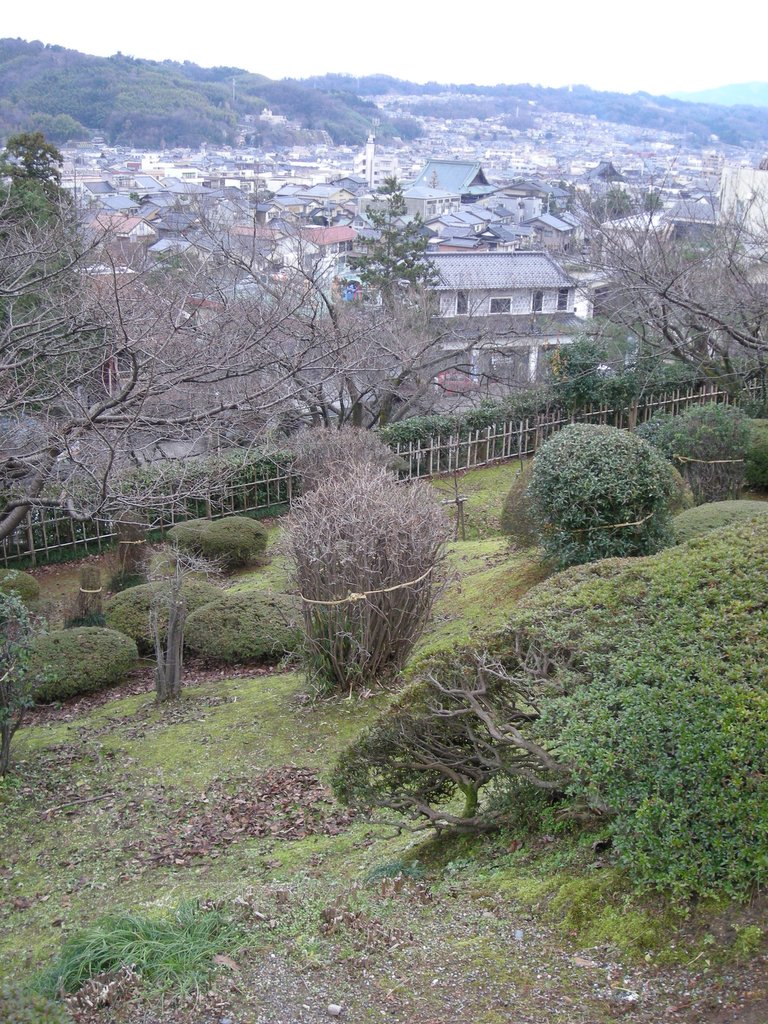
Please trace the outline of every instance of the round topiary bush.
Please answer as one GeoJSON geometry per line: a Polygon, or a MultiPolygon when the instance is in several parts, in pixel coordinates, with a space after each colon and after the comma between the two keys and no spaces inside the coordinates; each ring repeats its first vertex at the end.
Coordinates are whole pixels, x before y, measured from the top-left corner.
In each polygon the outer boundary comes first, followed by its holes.
{"type": "Polygon", "coordinates": [[[533,514],[528,489],[532,478],[534,461],[530,459],[515,477],[504,501],[500,522],[501,532],[520,548],[530,548],[538,543],[537,523],[533,514]]]}
{"type": "Polygon", "coordinates": [[[4,984],[0,989],[0,1020],[5,1024],[72,1024],[72,1019],[62,1004],[32,990],[18,985],[4,984]]]}
{"type": "Polygon", "coordinates": [[[679,544],[707,534],[712,531],[768,513],[768,503],[745,500],[733,500],[700,505],[679,514],[673,518],[673,533],[679,544]]]}
{"type": "MultiPolygon", "coordinates": [[[[116,630],[134,640],[142,654],[154,654],[154,639],[150,625],[150,613],[153,596],[159,594],[165,585],[161,580],[153,583],[130,588],[111,597],[105,604],[104,610],[107,627],[116,630]]],[[[188,580],[183,584],[182,593],[186,601],[188,610],[192,612],[221,596],[221,590],[206,581],[188,580]]],[[[167,610],[160,607],[162,635],[164,636],[164,626],[163,617],[167,615],[167,610]]]]}
{"type": "Polygon", "coordinates": [[[225,595],[190,614],[185,627],[185,646],[192,652],[211,661],[230,663],[270,660],[277,660],[285,654],[296,650],[302,639],[302,630],[296,608],[288,598],[257,592],[244,592],[225,595]]]}
{"type": "Polygon", "coordinates": [[[226,572],[244,566],[266,551],[267,535],[265,528],[253,519],[239,515],[212,521],[201,519],[178,524],[168,532],[168,538],[182,549],[216,561],[226,572]]]}
{"type": "Polygon", "coordinates": [[[665,415],[656,417],[639,429],[639,433],[666,455],[679,469],[691,487],[697,504],[737,498],[745,482],[745,461],[750,441],[750,421],[740,409],[721,405],[711,404],[692,407],[676,416],[665,415]]]}
{"type": "Polygon", "coordinates": [[[611,427],[577,424],[565,428],[544,445],[534,461],[528,492],[541,543],[548,556],[561,568],[615,556],[636,556],[654,553],[671,542],[670,503],[675,484],[670,466],[655,448],[634,434],[611,427]]]}
{"type": "Polygon", "coordinates": [[[13,569],[0,569],[0,590],[4,593],[12,593],[17,595],[25,604],[37,600],[40,593],[40,587],[36,580],[28,573],[13,569]]]}
{"type": "Polygon", "coordinates": [[[93,627],[54,630],[35,639],[30,648],[29,676],[35,680],[34,693],[36,701],[45,702],[63,700],[77,695],[90,693],[121,682],[138,662],[138,651],[135,641],[112,629],[93,627]]]}

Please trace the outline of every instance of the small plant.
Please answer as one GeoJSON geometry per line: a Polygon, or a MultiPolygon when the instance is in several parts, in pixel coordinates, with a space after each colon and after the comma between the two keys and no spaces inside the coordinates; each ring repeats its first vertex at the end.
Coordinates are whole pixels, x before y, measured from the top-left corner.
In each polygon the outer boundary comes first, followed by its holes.
{"type": "Polygon", "coordinates": [[[0,569],[0,593],[17,595],[26,605],[38,599],[40,592],[39,583],[29,574],[20,570],[10,569],[0,569]]]}
{"type": "Polygon", "coordinates": [[[215,562],[224,571],[229,572],[247,565],[266,551],[267,535],[265,528],[253,519],[241,516],[234,516],[212,521],[203,519],[180,523],[168,532],[168,539],[182,551],[200,556],[215,562]]]}
{"type": "Polygon", "coordinates": [[[172,912],[162,912],[152,915],[123,914],[107,917],[67,939],[55,964],[37,978],[37,987],[41,994],[52,997],[60,993],[74,994],[92,977],[130,965],[140,976],[163,987],[173,985],[183,991],[199,987],[212,971],[215,955],[234,953],[243,946],[244,937],[239,927],[222,910],[205,907],[193,902],[185,902],[172,912]]]}
{"type": "Polygon", "coordinates": [[[78,627],[53,631],[37,638],[31,643],[28,669],[30,677],[34,682],[34,699],[39,702],[59,701],[78,695],[90,693],[120,683],[138,662],[138,651],[135,643],[123,634],[111,629],[94,627],[78,627]]]}
{"type": "Polygon", "coordinates": [[[537,521],[541,544],[548,556],[561,568],[615,556],[627,557],[655,553],[670,542],[670,503],[674,488],[674,480],[668,463],[651,445],[631,433],[616,428],[579,424],[565,428],[546,443],[536,457],[528,490],[533,518],[537,521]]]}
{"type": "Polygon", "coordinates": [[[268,660],[275,661],[298,649],[303,635],[295,603],[286,598],[255,592],[244,592],[224,595],[189,615],[185,633],[185,644],[188,650],[212,662],[237,663],[268,660]]]}

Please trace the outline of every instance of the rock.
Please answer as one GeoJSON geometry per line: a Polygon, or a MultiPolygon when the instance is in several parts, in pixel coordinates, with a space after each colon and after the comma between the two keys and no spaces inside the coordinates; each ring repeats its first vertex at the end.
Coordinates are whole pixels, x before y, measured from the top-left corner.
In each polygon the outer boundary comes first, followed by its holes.
{"type": "Polygon", "coordinates": [[[328,1005],[327,1010],[328,1015],[334,1017],[339,1017],[342,1012],[342,1005],[333,1003],[328,1005]]]}

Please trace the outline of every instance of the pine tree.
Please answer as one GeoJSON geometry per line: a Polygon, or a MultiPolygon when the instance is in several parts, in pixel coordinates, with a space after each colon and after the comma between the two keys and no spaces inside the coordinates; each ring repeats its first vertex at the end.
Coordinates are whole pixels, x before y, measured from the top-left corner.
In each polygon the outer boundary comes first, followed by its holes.
{"type": "Polygon", "coordinates": [[[354,265],[364,284],[380,293],[385,304],[392,304],[401,290],[433,284],[436,280],[436,272],[427,255],[428,240],[422,233],[423,223],[418,215],[410,220],[404,220],[407,210],[402,187],[395,178],[387,178],[378,193],[383,203],[367,208],[367,216],[379,237],[368,244],[366,252],[355,260],[354,265]]]}

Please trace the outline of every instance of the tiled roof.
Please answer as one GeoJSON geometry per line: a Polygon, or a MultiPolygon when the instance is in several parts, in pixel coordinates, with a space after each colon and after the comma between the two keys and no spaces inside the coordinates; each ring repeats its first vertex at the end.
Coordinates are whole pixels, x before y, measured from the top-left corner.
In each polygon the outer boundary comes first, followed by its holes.
{"type": "Polygon", "coordinates": [[[546,253],[525,251],[498,252],[469,254],[459,253],[442,253],[430,257],[440,278],[435,290],[491,290],[524,288],[569,287],[573,282],[553,257],[546,253]]]}
{"type": "Polygon", "coordinates": [[[412,182],[411,186],[426,186],[432,188],[437,188],[460,194],[466,194],[475,178],[479,175],[485,180],[480,163],[471,161],[435,160],[430,160],[416,179],[412,182]]]}

